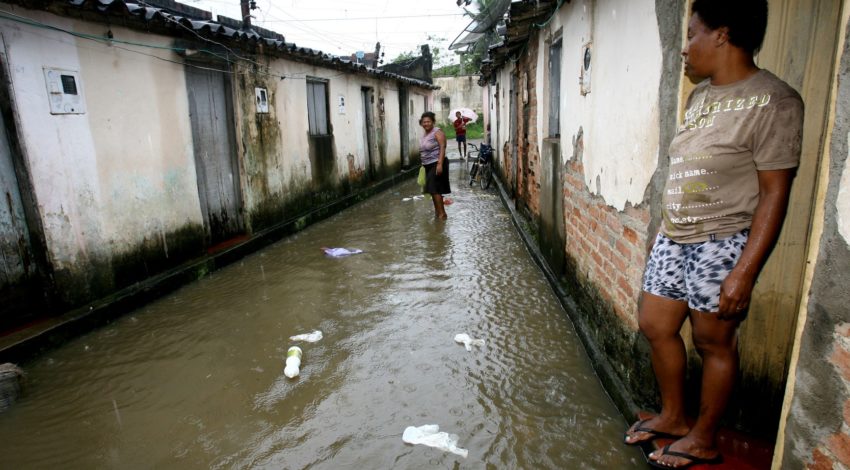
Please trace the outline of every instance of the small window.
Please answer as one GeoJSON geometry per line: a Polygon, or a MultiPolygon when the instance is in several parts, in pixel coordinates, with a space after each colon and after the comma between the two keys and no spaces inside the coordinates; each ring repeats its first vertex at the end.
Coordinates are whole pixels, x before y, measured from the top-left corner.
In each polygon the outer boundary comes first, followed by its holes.
{"type": "Polygon", "coordinates": [[[443,110],[449,110],[451,106],[451,102],[450,97],[442,97],[441,100],[441,106],[443,110]]]}
{"type": "Polygon", "coordinates": [[[75,79],[73,75],[67,75],[61,74],[61,81],[63,89],[63,94],[73,95],[78,95],[77,87],[75,79]]]}
{"type": "Polygon", "coordinates": [[[309,131],[310,135],[318,136],[330,134],[329,117],[328,109],[329,109],[327,86],[327,82],[316,80],[307,80],[308,115],[309,131]]]}

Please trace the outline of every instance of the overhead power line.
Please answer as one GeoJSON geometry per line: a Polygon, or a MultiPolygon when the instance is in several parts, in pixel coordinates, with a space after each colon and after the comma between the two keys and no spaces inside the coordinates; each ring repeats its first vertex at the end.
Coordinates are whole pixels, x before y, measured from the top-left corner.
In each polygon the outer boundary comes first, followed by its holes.
{"type": "Polygon", "coordinates": [[[346,21],[369,20],[397,19],[416,18],[438,17],[455,16],[464,16],[464,14],[427,14],[425,15],[411,15],[389,16],[356,17],[342,18],[331,18],[309,19],[295,19],[287,20],[281,19],[273,21],[266,21],[269,22],[310,22],[333,21],[346,21]]]}

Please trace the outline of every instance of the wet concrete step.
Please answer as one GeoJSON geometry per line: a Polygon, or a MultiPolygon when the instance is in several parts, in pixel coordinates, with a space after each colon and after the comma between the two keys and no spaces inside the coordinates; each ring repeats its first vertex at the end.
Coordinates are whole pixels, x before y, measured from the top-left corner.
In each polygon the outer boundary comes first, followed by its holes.
{"type": "MultiPolygon", "coordinates": [[[[688,468],[695,470],[767,470],[771,468],[773,455],[774,443],[730,429],[721,428],[718,438],[720,450],[723,456],[723,462],[715,465],[694,465],[688,468]]],[[[650,453],[672,443],[672,439],[657,439],[650,444],[642,447],[646,460],[650,453]]],[[[644,412],[639,412],[639,419],[646,419],[652,417],[654,413],[644,412]]]]}

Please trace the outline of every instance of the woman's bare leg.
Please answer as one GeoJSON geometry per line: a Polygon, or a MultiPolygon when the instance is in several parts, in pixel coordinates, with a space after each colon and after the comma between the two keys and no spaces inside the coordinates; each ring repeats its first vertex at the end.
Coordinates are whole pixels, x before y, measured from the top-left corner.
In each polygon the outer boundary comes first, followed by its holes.
{"type": "Polygon", "coordinates": [[[435,217],[443,220],[447,219],[447,213],[446,213],[442,194],[431,194],[435,210],[435,217]]]}
{"type": "MultiPolygon", "coordinates": [[[[684,383],[686,364],[686,352],[684,343],[679,332],[689,312],[687,302],[673,300],[642,291],[638,318],[640,330],[650,343],[652,365],[659,387],[662,406],[660,414],[644,423],[642,427],[677,435],[684,435],[689,431],[685,418],[684,395],[684,383]]],[[[635,432],[634,427],[627,432],[626,443],[632,444],[643,441],[652,437],[647,433],[635,432]]]]}
{"type": "MultiPolygon", "coordinates": [[[[694,343],[703,360],[703,368],[699,414],[696,422],[686,437],[677,441],[671,445],[670,450],[687,453],[702,458],[714,458],[718,453],[716,443],[716,434],[736,381],[738,373],[737,328],[741,321],[719,319],[716,314],[692,311],[690,315],[693,328],[694,343]]],[[[650,457],[673,468],[689,463],[688,460],[672,456],[664,456],[657,452],[650,457]]]]}

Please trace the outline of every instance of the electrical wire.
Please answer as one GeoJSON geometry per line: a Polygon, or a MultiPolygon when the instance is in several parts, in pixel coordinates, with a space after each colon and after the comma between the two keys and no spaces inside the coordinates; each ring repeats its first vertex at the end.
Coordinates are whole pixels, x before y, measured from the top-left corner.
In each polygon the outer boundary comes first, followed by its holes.
{"type": "Polygon", "coordinates": [[[282,20],[278,20],[273,22],[290,22],[294,21],[303,22],[334,21],[352,21],[377,20],[396,19],[419,18],[441,17],[450,16],[464,16],[464,14],[458,14],[437,14],[415,15],[384,16],[364,17],[334,18],[318,18],[304,19],[282,20]]]}
{"type": "MultiPolygon", "coordinates": [[[[252,74],[246,71],[236,72],[229,70],[203,66],[184,61],[178,61],[132,49],[115,45],[115,43],[160,50],[165,50],[184,54],[193,49],[187,48],[162,46],[131,41],[126,41],[105,36],[99,36],[71,31],[24,17],[5,10],[0,9],[0,18],[34,27],[60,32],[75,37],[114,47],[118,49],[154,58],[158,60],[192,68],[235,75],[237,74],[248,75],[252,74]]],[[[274,74],[267,72],[257,71],[259,74],[282,79],[306,79],[307,73],[303,76],[274,74]]],[[[335,78],[347,74],[343,72],[338,74],[325,77],[316,77],[323,79],[335,78]]],[[[214,52],[199,48],[199,52],[203,52],[214,56],[222,57],[214,52]]],[[[225,58],[228,63],[237,64],[232,60],[225,58]]]]}

